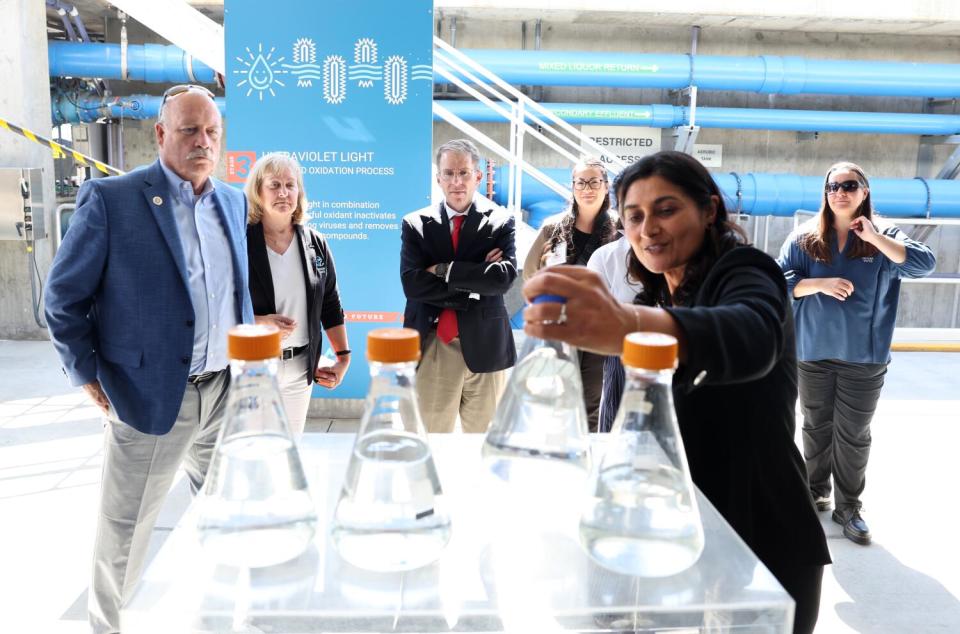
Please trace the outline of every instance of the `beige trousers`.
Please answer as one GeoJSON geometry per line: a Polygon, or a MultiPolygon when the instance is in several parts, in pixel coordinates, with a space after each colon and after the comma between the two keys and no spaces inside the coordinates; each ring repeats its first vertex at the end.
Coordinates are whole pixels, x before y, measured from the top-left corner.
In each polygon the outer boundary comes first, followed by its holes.
{"type": "Polygon", "coordinates": [[[178,469],[182,464],[189,479],[192,492],[196,494],[202,486],[225,413],[230,370],[225,370],[204,383],[186,385],[183,401],[173,428],[164,435],[144,434],[113,417],[108,417],[104,433],[104,451],[100,500],[91,586],[88,596],[89,619],[93,631],[98,634],[120,632],[119,612],[122,602],[128,599],[141,574],[152,530],[178,469]]]}
{"type": "Polygon", "coordinates": [[[505,384],[506,370],[484,373],[473,373],[467,367],[464,361],[459,337],[444,345],[434,333],[427,336],[424,354],[418,367],[416,389],[421,413],[428,432],[453,432],[458,413],[463,431],[469,433],[482,433],[486,432],[505,384]]]}

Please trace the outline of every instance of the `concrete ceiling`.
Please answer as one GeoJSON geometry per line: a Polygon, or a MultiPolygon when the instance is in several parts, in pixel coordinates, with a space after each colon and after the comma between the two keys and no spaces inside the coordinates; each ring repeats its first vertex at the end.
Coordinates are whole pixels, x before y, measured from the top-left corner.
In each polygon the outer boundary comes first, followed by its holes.
{"type": "MultiPolygon", "coordinates": [[[[62,0],[63,4],[75,6],[91,38],[95,40],[102,40],[104,35],[104,19],[117,17],[117,9],[104,0],[62,0]]],[[[197,10],[219,23],[223,23],[224,8],[223,1],[210,1],[189,2],[197,10]]],[[[47,15],[48,37],[58,39],[65,39],[62,22],[56,11],[47,6],[47,15]]],[[[157,3],[164,0],[152,0],[157,3]]]]}
{"type": "MultiPolygon", "coordinates": [[[[955,0],[908,0],[897,3],[881,3],[874,0],[850,0],[840,3],[823,0],[783,0],[773,3],[763,0],[739,0],[730,8],[729,0],[672,0],[667,8],[661,4],[651,11],[649,4],[631,0],[605,0],[600,8],[590,6],[589,0],[434,0],[438,16],[466,19],[515,21],[541,19],[548,22],[678,27],[727,28],[759,30],[920,35],[960,36],[960,3],[955,0]]],[[[103,37],[105,17],[116,17],[116,10],[104,0],[63,0],[76,6],[94,40],[103,37]]],[[[199,0],[189,3],[216,22],[223,23],[224,0],[199,0]]],[[[62,26],[55,12],[48,8],[48,30],[53,38],[62,37],[62,26]]]]}
{"type": "Polygon", "coordinates": [[[435,0],[435,7],[440,16],[470,19],[499,20],[534,20],[539,18],[549,22],[675,27],[730,28],[736,29],[844,33],[883,33],[909,35],[960,35],[960,2],[948,0],[901,1],[896,9],[878,10],[883,3],[863,0],[849,0],[843,3],[803,0],[781,0],[775,3],[740,0],[734,3],[705,0],[671,0],[668,6],[661,2],[653,9],[652,5],[634,0],[605,0],[600,7],[584,8],[592,4],[587,0],[435,0]]]}

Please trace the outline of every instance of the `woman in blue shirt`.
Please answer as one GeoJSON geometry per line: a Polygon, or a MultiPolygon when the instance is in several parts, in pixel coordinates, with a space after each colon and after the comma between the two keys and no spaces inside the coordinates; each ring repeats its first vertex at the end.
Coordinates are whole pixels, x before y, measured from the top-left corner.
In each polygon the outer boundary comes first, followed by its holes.
{"type": "Polygon", "coordinates": [[[803,445],[810,488],[819,511],[830,509],[831,475],[837,492],[832,520],[843,526],[843,535],[857,544],[869,545],[872,536],[859,511],[871,441],[870,426],[885,378],[897,311],[901,278],[917,278],[931,274],[936,260],[928,247],[911,239],[893,225],[878,222],[872,209],[869,182],[860,166],[841,161],[827,171],[820,211],[814,218],[797,228],[784,242],[778,261],[787,279],[795,313],[799,369],[799,398],[803,415],[803,445]]]}

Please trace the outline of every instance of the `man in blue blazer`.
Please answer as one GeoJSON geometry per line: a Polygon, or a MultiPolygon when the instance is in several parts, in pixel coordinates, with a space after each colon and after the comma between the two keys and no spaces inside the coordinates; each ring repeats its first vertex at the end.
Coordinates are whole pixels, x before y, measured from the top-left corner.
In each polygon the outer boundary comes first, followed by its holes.
{"type": "Polygon", "coordinates": [[[515,250],[515,221],[511,214],[475,193],[481,179],[479,151],[471,141],[463,139],[450,141],[440,146],[436,154],[438,183],[444,194],[443,203],[407,214],[403,220],[401,236],[401,279],[406,298],[404,325],[420,331],[422,356],[417,372],[417,396],[424,422],[429,432],[452,432],[458,415],[464,432],[486,432],[505,383],[505,369],[514,366],[516,355],[512,331],[503,296],[517,277],[515,250]]]}
{"type": "Polygon", "coordinates": [[[103,475],[89,608],[94,632],[119,632],[119,608],[139,578],[149,538],[160,507],[182,462],[194,493],[201,488],[224,413],[229,376],[225,335],[231,326],[253,320],[247,280],[246,233],[246,200],[241,192],[210,177],[218,161],[222,122],[211,92],[199,86],[175,86],[165,93],[156,128],[160,160],[125,175],[85,182],[78,195],[76,211],[50,270],[45,307],[49,331],[70,383],[83,388],[106,416],[103,475]]]}

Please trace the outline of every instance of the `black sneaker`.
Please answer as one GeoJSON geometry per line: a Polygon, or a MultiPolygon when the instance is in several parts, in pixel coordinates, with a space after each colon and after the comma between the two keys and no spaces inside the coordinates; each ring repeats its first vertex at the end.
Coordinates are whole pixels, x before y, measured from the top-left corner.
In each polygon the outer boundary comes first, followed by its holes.
{"type": "Polygon", "coordinates": [[[819,512],[822,512],[830,510],[832,505],[831,500],[829,496],[815,496],[814,501],[816,507],[819,512]]]}
{"type": "Polygon", "coordinates": [[[869,528],[860,515],[860,510],[856,508],[852,508],[843,513],[840,509],[835,510],[832,515],[832,521],[843,526],[843,535],[848,539],[860,545],[870,545],[872,538],[869,528]]]}

